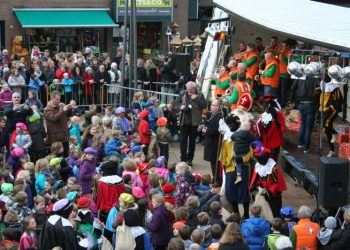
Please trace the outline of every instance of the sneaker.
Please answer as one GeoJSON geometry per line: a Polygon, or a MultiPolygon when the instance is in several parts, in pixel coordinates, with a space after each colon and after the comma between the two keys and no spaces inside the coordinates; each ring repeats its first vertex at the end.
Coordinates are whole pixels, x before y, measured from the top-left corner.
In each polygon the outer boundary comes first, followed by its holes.
{"type": "Polygon", "coordinates": [[[301,149],[305,146],[303,145],[298,145],[298,148],[301,149]]]}
{"type": "Polygon", "coordinates": [[[239,175],[237,175],[236,180],[234,184],[237,184],[242,181],[242,177],[239,175]]]}
{"type": "Polygon", "coordinates": [[[337,138],[337,134],[332,134],[331,143],[335,143],[337,138]]]}
{"type": "Polygon", "coordinates": [[[310,149],[305,150],[303,151],[305,155],[306,154],[310,152],[310,149]]]}
{"type": "Polygon", "coordinates": [[[327,157],[332,157],[336,154],[335,153],[334,151],[329,151],[329,154],[328,152],[327,157]]]}

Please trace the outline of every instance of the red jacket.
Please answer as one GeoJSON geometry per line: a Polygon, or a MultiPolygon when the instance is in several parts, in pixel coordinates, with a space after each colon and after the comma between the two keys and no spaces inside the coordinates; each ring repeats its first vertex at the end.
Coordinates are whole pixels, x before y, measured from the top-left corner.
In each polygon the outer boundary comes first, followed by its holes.
{"type": "Polygon", "coordinates": [[[93,82],[95,82],[95,78],[93,74],[89,75],[85,73],[84,72],[83,79],[83,93],[87,95],[91,95],[93,94],[93,90],[94,84],[90,84],[89,81],[89,80],[93,80],[93,82]]]}
{"type": "Polygon", "coordinates": [[[146,145],[150,143],[150,137],[149,132],[150,134],[150,129],[148,121],[142,119],[139,124],[139,130],[140,140],[141,144],[145,144],[146,145]]]}
{"type": "Polygon", "coordinates": [[[250,183],[250,189],[256,184],[262,186],[262,187],[267,189],[272,196],[275,197],[280,193],[286,190],[287,190],[287,188],[283,175],[281,168],[280,168],[276,165],[273,169],[271,174],[270,174],[264,179],[262,179],[254,170],[252,176],[250,183]]]}
{"type": "Polygon", "coordinates": [[[55,73],[56,74],[56,78],[60,81],[58,82],[62,82],[63,76],[63,74],[67,72],[69,75],[70,77],[71,75],[71,71],[69,70],[64,70],[60,68],[58,69],[57,69],[55,73]]]}
{"type": "Polygon", "coordinates": [[[102,212],[108,213],[113,206],[115,206],[116,202],[118,202],[119,198],[120,195],[125,192],[125,187],[123,181],[119,176],[115,175],[111,176],[107,176],[101,177],[99,181],[98,182],[98,193],[97,198],[96,205],[98,209],[104,211],[102,212]]]}
{"type": "Polygon", "coordinates": [[[259,136],[261,137],[262,145],[266,148],[270,149],[274,149],[279,147],[282,146],[283,142],[283,134],[286,130],[285,121],[285,119],[281,112],[277,111],[277,115],[279,123],[280,123],[280,127],[277,127],[276,121],[272,120],[266,127],[262,122],[261,119],[258,120],[257,125],[259,136]]]}

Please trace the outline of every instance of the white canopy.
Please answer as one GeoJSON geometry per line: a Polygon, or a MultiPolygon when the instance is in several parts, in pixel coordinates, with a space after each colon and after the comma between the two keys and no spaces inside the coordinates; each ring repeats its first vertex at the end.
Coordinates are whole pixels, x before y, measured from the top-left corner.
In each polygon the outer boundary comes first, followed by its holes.
{"type": "Polygon", "coordinates": [[[214,0],[215,5],[232,15],[238,18],[257,25],[274,31],[277,33],[282,33],[291,38],[299,40],[311,42],[313,44],[342,51],[350,51],[350,8],[342,7],[334,5],[316,2],[308,0],[294,0],[290,1],[284,0],[214,0]]]}

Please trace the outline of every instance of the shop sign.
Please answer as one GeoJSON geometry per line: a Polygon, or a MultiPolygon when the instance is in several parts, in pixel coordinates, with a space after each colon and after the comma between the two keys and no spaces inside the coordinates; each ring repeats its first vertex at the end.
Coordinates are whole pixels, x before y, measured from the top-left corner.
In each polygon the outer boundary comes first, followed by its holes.
{"type": "MultiPolygon", "coordinates": [[[[136,0],[136,8],[137,18],[142,20],[142,18],[155,17],[160,18],[158,17],[163,17],[165,21],[166,19],[171,20],[173,9],[173,0],[136,0]]],[[[119,20],[124,16],[125,12],[125,5],[126,1],[124,0],[116,0],[117,4],[116,5],[117,10],[116,13],[116,20],[119,20]]],[[[131,0],[129,0],[129,7],[128,12],[130,16],[131,13],[131,0]]]]}

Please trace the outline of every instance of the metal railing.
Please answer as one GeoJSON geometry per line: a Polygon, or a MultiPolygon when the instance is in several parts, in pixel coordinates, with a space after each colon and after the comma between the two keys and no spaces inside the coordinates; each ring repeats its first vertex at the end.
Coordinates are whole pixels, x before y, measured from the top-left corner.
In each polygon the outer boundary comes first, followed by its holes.
{"type": "MultiPolygon", "coordinates": [[[[173,83],[153,82],[152,85],[152,90],[147,90],[140,88],[134,88],[125,86],[121,86],[119,82],[108,84],[102,84],[97,82],[89,84],[78,82],[68,86],[60,83],[47,85],[47,84],[38,88],[37,95],[45,107],[50,98],[52,91],[57,90],[61,95],[61,101],[67,104],[74,99],[79,107],[86,107],[91,104],[94,104],[99,107],[103,108],[110,105],[115,107],[120,106],[128,107],[131,106],[134,93],[139,91],[146,92],[147,97],[154,96],[162,103],[168,103],[177,98],[178,94],[174,93],[177,91],[177,84],[173,83]],[[67,92],[68,88],[72,91],[67,92]]],[[[31,89],[28,85],[21,87],[22,102],[24,102],[28,96],[28,91],[31,89]]],[[[1,85],[0,90],[1,92],[1,85]]]]}

